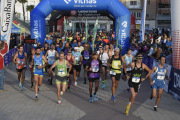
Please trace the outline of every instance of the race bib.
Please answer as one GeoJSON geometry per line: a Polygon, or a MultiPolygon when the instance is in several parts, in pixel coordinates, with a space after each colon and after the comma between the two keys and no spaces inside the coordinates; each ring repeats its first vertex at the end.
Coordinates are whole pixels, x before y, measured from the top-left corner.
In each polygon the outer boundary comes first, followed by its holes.
{"type": "Polygon", "coordinates": [[[157,79],[160,80],[164,80],[165,76],[163,75],[157,75],[157,79]]]}
{"type": "Polygon", "coordinates": [[[65,75],[65,71],[63,69],[62,71],[58,71],[58,74],[61,76],[65,75]]]}
{"type": "Polygon", "coordinates": [[[84,57],[87,61],[89,58],[89,56],[84,57]]]}
{"type": "Polygon", "coordinates": [[[140,82],[140,78],[138,77],[133,77],[132,80],[132,82],[137,83],[139,83],[140,82]]]}
{"type": "Polygon", "coordinates": [[[110,75],[116,75],[116,72],[115,72],[111,70],[110,73],[110,75]]]}
{"type": "Polygon", "coordinates": [[[34,65],[38,66],[42,66],[42,64],[41,63],[37,63],[34,65]]]}
{"type": "Polygon", "coordinates": [[[67,68],[69,68],[71,67],[67,65],[67,68]]]}
{"type": "Polygon", "coordinates": [[[99,71],[99,67],[93,67],[92,70],[92,72],[98,72],[99,71]]]}
{"type": "Polygon", "coordinates": [[[107,66],[107,60],[102,60],[102,64],[105,66],[107,66]]]}

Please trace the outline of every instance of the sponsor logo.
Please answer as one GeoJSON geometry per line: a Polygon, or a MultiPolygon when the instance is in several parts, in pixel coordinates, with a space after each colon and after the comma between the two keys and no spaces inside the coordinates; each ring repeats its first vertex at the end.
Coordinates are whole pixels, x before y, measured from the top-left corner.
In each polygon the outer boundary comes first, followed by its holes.
{"type": "Polygon", "coordinates": [[[70,0],[64,0],[65,3],[68,4],[72,1],[70,0]]]}
{"type": "Polygon", "coordinates": [[[33,31],[35,39],[38,39],[39,35],[38,37],[38,31],[39,33],[38,28],[39,28],[38,21],[38,20],[34,20],[34,27],[33,31]]]}
{"type": "MultiPolygon", "coordinates": [[[[77,4],[96,4],[98,2],[95,0],[74,0],[74,3],[77,4]]],[[[70,0],[64,0],[65,3],[68,4],[72,1],[70,0]]]]}
{"type": "Polygon", "coordinates": [[[174,73],[174,87],[179,90],[180,90],[180,75],[176,73],[174,73]]]}
{"type": "Polygon", "coordinates": [[[6,33],[5,35],[1,35],[1,40],[7,40],[4,38],[8,35],[6,33]]]}
{"type": "Polygon", "coordinates": [[[125,29],[127,26],[127,21],[124,21],[122,24],[125,29]]]}

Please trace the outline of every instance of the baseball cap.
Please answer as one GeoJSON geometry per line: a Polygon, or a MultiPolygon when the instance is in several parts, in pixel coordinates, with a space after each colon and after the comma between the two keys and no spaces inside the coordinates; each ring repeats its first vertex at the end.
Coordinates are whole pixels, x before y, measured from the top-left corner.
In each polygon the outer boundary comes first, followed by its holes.
{"type": "Polygon", "coordinates": [[[74,50],[78,50],[78,47],[74,47],[74,50]]]}

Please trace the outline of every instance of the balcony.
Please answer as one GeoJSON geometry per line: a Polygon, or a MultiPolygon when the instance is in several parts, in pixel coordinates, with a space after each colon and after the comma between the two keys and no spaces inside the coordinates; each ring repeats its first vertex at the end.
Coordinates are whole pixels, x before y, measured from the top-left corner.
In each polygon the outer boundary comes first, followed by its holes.
{"type": "Polygon", "coordinates": [[[157,0],[157,3],[168,4],[170,4],[170,0],[157,0]]]}
{"type": "Polygon", "coordinates": [[[171,14],[171,8],[158,8],[158,14],[171,14]]]}

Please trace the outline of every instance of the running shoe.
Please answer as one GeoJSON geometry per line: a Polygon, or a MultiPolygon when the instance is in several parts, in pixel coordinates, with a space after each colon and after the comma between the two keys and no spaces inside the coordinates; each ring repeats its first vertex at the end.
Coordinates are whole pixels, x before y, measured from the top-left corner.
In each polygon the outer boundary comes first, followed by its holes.
{"type": "Polygon", "coordinates": [[[93,98],[91,96],[89,102],[92,103],[93,102],[93,98]]]}
{"type": "Polygon", "coordinates": [[[152,99],[153,99],[152,95],[150,95],[149,98],[152,99]]]}
{"type": "Polygon", "coordinates": [[[61,101],[58,100],[58,104],[61,104],[61,101]]]}
{"type": "Polygon", "coordinates": [[[61,97],[63,95],[63,91],[61,91],[60,93],[61,97]]]}
{"type": "Polygon", "coordinates": [[[96,95],[94,95],[94,101],[98,101],[98,99],[96,95]]]}
{"type": "Polygon", "coordinates": [[[104,82],[102,85],[102,88],[105,88],[106,86],[104,82]]]}
{"type": "Polygon", "coordinates": [[[23,85],[21,85],[21,91],[23,91],[23,85]]]}
{"type": "Polygon", "coordinates": [[[22,82],[19,82],[19,86],[20,88],[22,84],[20,83],[22,82]]]}
{"type": "Polygon", "coordinates": [[[159,111],[156,109],[158,108],[154,106],[154,111],[159,111]]]}
{"type": "Polygon", "coordinates": [[[75,82],[74,86],[77,86],[77,82],[75,82]]]}
{"type": "Polygon", "coordinates": [[[69,91],[67,92],[71,92],[71,89],[70,88],[66,89],[69,91]]]}
{"type": "Polygon", "coordinates": [[[130,93],[130,89],[128,87],[127,92],[130,93]]]}
{"type": "Polygon", "coordinates": [[[115,96],[113,94],[111,98],[114,103],[115,101],[115,96]]]}
{"type": "Polygon", "coordinates": [[[47,83],[50,83],[51,79],[48,79],[47,83]]]}
{"type": "Polygon", "coordinates": [[[128,115],[129,115],[130,105],[128,104],[125,110],[125,114],[128,115]]]}
{"type": "Polygon", "coordinates": [[[52,85],[52,78],[49,83],[49,85],[52,85]]]}
{"type": "Polygon", "coordinates": [[[32,88],[35,86],[31,85],[31,89],[32,88]]]}
{"type": "Polygon", "coordinates": [[[35,99],[36,103],[38,100],[38,96],[36,94],[35,99]]]}

